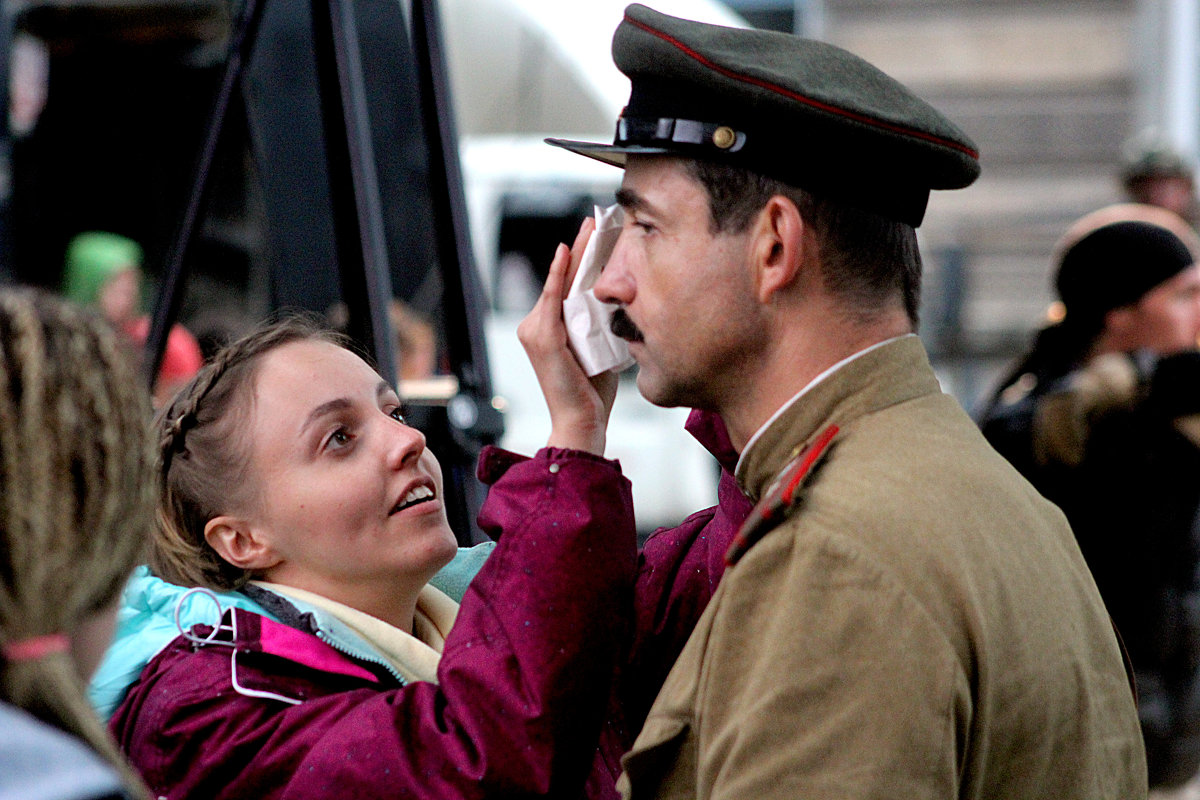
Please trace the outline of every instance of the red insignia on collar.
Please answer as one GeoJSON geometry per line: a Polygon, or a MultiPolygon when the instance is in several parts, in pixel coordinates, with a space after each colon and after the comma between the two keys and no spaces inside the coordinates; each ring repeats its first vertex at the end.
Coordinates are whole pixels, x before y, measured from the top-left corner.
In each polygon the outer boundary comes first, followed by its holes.
{"type": "Polygon", "coordinates": [[[731,567],[760,539],[786,517],[807,477],[826,452],[829,445],[839,431],[837,425],[830,425],[798,453],[796,457],[788,463],[751,511],[725,554],[725,563],[731,567]]]}

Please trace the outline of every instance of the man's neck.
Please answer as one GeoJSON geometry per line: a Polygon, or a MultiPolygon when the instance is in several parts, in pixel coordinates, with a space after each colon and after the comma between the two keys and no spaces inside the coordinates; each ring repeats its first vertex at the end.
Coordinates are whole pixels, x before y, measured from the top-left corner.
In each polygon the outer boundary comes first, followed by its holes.
{"type": "Polygon", "coordinates": [[[741,452],[754,434],[779,410],[834,366],[875,345],[913,332],[906,315],[888,315],[874,323],[863,325],[833,325],[783,338],[759,367],[751,372],[747,385],[740,391],[731,393],[729,407],[718,410],[725,422],[734,447],[741,452]]]}

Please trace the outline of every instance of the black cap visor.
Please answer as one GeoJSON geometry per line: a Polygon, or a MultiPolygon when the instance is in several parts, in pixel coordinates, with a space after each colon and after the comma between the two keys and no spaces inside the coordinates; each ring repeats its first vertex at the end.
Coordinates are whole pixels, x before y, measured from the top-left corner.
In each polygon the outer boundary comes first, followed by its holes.
{"type": "Polygon", "coordinates": [[[585,142],[554,138],[545,138],[546,143],[602,162],[613,166],[624,167],[626,163],[627,154],[664,155],[673,152],[666,148],[641,145],[615,145],[585,142]]]}
{"type": "Polygon", "coordinates": [[[546,143],[616,166],[625,166],[627,155],[687,155],[702,157],[738,152],[746,145],[747,136],[723,124],[668,117],[637,118],[622,115],[617,122],[617,129],[613,144],[609,145],[550,138],[545,139],[546,143]]]}

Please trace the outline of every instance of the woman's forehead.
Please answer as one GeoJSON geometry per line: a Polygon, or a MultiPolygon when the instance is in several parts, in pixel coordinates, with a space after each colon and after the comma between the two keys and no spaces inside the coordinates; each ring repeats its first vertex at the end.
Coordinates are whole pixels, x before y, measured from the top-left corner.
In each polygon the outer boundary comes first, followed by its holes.
{"type": "Polygon", "coordinates": [[[275,403],[284,402],[291,404],[320,404],[335,396],[376,395],[381,378],[375,370],[356,354],[333,343],[317,340],[304,340],[283,345],[264,355],[256,375],[254,395],[260,400],[268,399],[275,403]]]}
{"type": "Polygon", "coordinates": [[[283,344],[264,354],[259,372],[289,372],[304,371],[320,376],[328,375],[334,377],[343,372],[363,371],[370,374],[375,374],[373,369],[360,357],[351,351],[334,343],[318,339],[304,339],[283,344]]]}

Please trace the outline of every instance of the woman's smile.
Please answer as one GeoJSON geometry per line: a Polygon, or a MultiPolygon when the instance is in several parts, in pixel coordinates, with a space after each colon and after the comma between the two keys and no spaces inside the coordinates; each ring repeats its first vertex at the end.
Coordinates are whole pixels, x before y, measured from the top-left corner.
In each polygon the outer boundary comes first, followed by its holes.
{"type": "MultiPolygon", "coordinates": [[[[394,506],[389,515],[393,515],[418,505],[436,502],[438,498],[431,484],[421,483],[406,492],[401,501],[394,506]]],[[[423,509],[424,514],[435,509],[431,508],[423,509]]]]}

